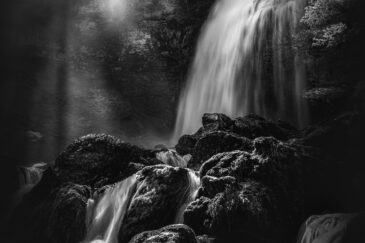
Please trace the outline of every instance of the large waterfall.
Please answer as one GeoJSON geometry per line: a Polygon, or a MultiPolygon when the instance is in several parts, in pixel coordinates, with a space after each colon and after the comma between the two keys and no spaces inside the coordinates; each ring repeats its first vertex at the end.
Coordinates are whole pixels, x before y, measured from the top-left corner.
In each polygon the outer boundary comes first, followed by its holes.
{"type": "Polygon", "coordinates": [[[196,131],[201,124],[200,120],[203,114],[215,112],[224,113],[232,117],[240,116],[253,112],[272,119],[285,119],[299,126],[306,124],[306,108],[302,98],[302,94],[305,88],[305,71],[303,63],[299,55],[295,54],[291,44],[296,25],[304,8],[305,0],[219,0],[213,9],[209,18],[202,31],[185,90],[180,99],[175,130],[175,139],[184,134],[190,134],[196,131]]]}

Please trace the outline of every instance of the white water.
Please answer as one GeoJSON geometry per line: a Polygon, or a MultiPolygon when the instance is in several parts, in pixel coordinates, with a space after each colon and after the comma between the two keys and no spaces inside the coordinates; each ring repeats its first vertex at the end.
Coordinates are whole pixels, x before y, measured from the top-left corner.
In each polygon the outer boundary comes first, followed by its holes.
{"type": "Polygon", "coordinates": [[[118,243],[118,235],[121,224],[136,189],[137,182],[136,175],[134,175],[118,183],[113,187],[108,188],[99,199],[89,199],[87,207],[86,226],[87,224],[87,234],[83,242],[92,243],[118,243]]]}
{"type": "MultiPolygon", "coordinates": [[[[138,191],[136,175],[134,175],[116,184],[112,187],[107,188],[99,198],[89,199],[87,205],[86,221],[87,229],[87,234],[83,242],[84,243],[118,243],[118,234],[125,215],[136,191],[138,191]]],[[[174,223],[183,223],[183,214],[189,203],[193,201],[196,197],[197,192],[200,185],[200,177],[193,171],[188,169],[188,184],[185,191],[182,194],[184,199],[177,211],[174,223]]],[[[189,160],[191,156],[180,157],[175,150],[171,149],[169,150],[160,152],[156,154],[156,158],[168,165],[177,167],[186,168],[189,160]]]]}
{"type": "Polygon", "coordinates": [[[200,184],[200,177],[193,171],[189,169],[188,168],[188,173],[189,185],[187,188],[187,194],[185,202],[183,203],[182,204],[178,210],[176,215],[175,222],[177,224],[183,223],[183,214],[186,208],[191,202],[195,200],[200,184]]]}
{"type": "Polygon", "coordinates": [[[185,168],[186,168],[188,163],[191,158],[191,155],[180,156],[174,149],[170,149],[166,151],[162,151],[156,154],[156,158],[161,161],[165,164],[176,167],[185,168]]]}
{"type": "Polygon", "coordinates": [[[186,87],[180,99],[174,137],[175,140],[183,134],[190,134],[196,131],[201,125],[202,114],[215,112],[224,113],[232,117],[237,117],[253,112],[269,118],[287,120],[299,126],[306,122],[306,108],[301,96],[305,88],[305,69],[300,57],[296,55],[289,47],[290,42],[295,31],[295,27],[303,9],[305,0],[219,0],[212,11],[211,15],[202,31],[197,48],[194,61],[192,65],[186,87]]]}

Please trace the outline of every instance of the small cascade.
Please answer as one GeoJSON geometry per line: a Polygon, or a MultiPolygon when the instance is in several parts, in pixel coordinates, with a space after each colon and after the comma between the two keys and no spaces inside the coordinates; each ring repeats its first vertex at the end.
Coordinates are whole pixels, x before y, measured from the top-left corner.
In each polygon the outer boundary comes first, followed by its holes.
{"type": "Polygon", "coordinates": [[[116,184],[112,187],[107,188],[101,197],[96,199],[89,199],[87,206],[87,214],[86,218],[87,232],[84,243],[118,243],[118,235],[121,224],[136,190],[137,182],[136,175],[132,175],[132,176],[116,184]]]}
{"type": "Polygon", "coordinates": [[[165,164],[176,167],[185,168],[186,168],[188,163],[191,158],[191,155],[180,156],[174,149],[169,149],[166,151],[162,151],[156,154],[156,158],[161,161],[165,164]]]}
{"type": "Polygon", "coordinates": [[[41,180],[43,173],[46,169],[49,166],[45,163],[41,162],[42,163],[37,163],[27,167],[20,167],[19,170],[19,182],[21,186],[34,185],[35,185],[41,180]]]}
{"type": "MultiPolygon", "coordinates": [[[[119,231],[122,226],[123,219],[126,214],[135,194],[139,189],[137,187],[137,176],[136,174],[108,188],[98,197],[88,200],[86,217],[87,233],[83,243],[118,243],[118,237],[119,231]]],[[[200,179],[196,172],[186,168],[190,157],[186,156],[183,157],[179,156],[175,150],[172,149],[160,152],[155,157],[168,165],[176,167],[185,168],[187,171],[187,181],[188,185],[184,186],[184,191],[181,191],[181,200],[178,207],[175,219],[173,223],[183,223],[183,214],[186,208],[196,197],[197,192],[200,185],[200,179]]]]}
{"type": "Polygon", "coordinates": [[[200,178],[195,171],[188,169],[188,173],[189,185],[187,188],[186,195],[186,199],[185,201],[178,210],[176,216],[175,222],[176,224],[183,223],[183,215],[185,210],[190,203],[195,200],[200,184],[200,178]]]}
{"type": "Polygon", "coordinates": [[[17,192],[15,193],[13,201],[14,201],[14,205],[16,205],[22,200],[23,196],[29,192],[39,183],[42,178],[44,171],[48,168],[48,164],[46,163],[40,162],[42,163],[37,163],[30,166],[25,166],[18,168],[18,176],[19,188],[17,192]]]}

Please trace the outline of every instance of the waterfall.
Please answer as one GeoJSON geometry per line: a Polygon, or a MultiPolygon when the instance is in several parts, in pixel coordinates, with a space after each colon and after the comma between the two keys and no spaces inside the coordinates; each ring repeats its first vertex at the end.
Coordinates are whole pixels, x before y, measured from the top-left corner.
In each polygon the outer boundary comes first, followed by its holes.
{"type": "Polygon", "coordinates": [[[195,200],[200,184],[200,178],[196,173],[196,172],[189,169],[188,170],[188,178],[189,184],[187,188],[185,203],[184,201],[178,210],[176,215],[175,222],[177,224],[183,223],[183,214],[186,208],[191,202],[195,200]]]}
{"type": "MultiPolygon", "coordinates": [[[[138,189],[137,186],[137,176],[135,174],[130,177],[110,187],[107,187],[102,194],[88,200],[87,205],[86,219],[87,233],[83,243],[118,243],[118,234],[122,225],[123,219],[126,214],[134,195],[138,189]]],[[[191,155],[187,155],[182,158],[173,148],[156,154],[156,158],[168,165],[176,167],[184,168],[187,170],[188,184],[185,190],[181,192],[182,199],[176,213],[176,217],[173,223],[183,223],[183,214],[186,208],[196,197],[197,192],[200,185],[200,179],[196,172],[186,168],[191,155]]]]}
{"type": "Polygon", "coordinates": [[[200,127],[202,114],[217,112],[226,114],[232,117],[237,117],[253,112],[268,118],[287,120],[299,126],[306,124],[306,106],[302,96],[305,86],[305,70],[302,58],[291,49],[292,36],[295,32],[296,24],[301,16],[306,0],[219,0],[213,9],[207,22],[203,27],[185,89],[180,98],[174,136],[175,140],[183,134],[191,134],[200,127]]]}
{"type": "Polygon", "coordinates": [[[169,149],[166,151],[162,151],[156,154],[156,158],[161,161],[165,164],[176,167],[185,168],[186,168],[188,163],[191,158],[191,155],[180,156],[174,149],[169,149]]]}
{"type": "Polygon", "coordinates": [[[34,185],[35,185],[41,180],[43,173],[48,166],[47,164],[42,162],[43,163],[37,163],[27,167],[26,166],[22,167],[19,168],[19,182],[21,186],[34,185]]]}
{"type": "Polygon", "coordinates": [[[121,224],[136,189],[137,182],[136,175],[134,175],[116,184],[112,187],[107,188],[103,195],[98,199],[89,199],[87,206],[87,214],[86,218],[87,234],[83,242],[92,243],[118,243],[118,235],[121,224]]]}
{"type": "Polygon", "coordinates": [[[13,204],[16,205],[20,203],[24,195],[31,191],[40,181],[43,175],[43,172],[48,168],[48,164],[43,162],[41,163],[37,163],[30,166],[25,166],[18,168],[18,176],[19,188],[13,196],[13,204]]]}

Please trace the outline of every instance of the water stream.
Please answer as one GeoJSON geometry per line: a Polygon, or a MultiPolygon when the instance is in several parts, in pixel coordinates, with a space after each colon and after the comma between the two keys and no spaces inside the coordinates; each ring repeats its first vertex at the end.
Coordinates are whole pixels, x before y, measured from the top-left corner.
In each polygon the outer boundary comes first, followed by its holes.
{"type": "Polygon", "coordinates": [[[137,182],[136,175],[134,175],[114,185],[113,187],[107,188],[101,197],[97,199],[89,199],[87,206],[87,214],[86,218],[87,232],[84,242],[93,243],[118,243],[118,234],[123,218],[127,211],[130,202],[136,189],[137,182]]]}
{"type": "Polygon", "coordinates": [[[295,53],[291,46],[292,36],[295,32],[297,23],[304,7],[304,0],[220,0],[216,4],[201,33],[194,61],[192,65],[186,87],[180,99],[175,126],[174,140],[178,139],[181,135],[194,133],[201,125],[200,119],[204,113],[220,112],[233,117],[237,117],[253,112],[268,118],[287,120],[299,126],[305,125],[307,118],[306,104],[301,97],[306,85],[305,68],[300,56],[295,53]]]}

